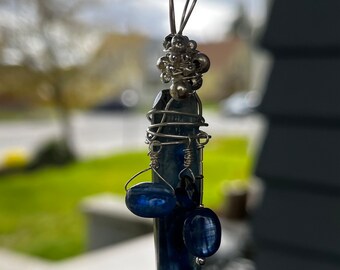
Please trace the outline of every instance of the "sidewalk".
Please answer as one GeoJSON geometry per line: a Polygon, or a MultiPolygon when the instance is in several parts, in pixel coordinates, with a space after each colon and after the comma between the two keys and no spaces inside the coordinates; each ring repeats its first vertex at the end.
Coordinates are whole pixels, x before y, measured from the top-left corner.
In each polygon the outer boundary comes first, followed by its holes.
{"type": "MultiPolygon", "coordinates": [[[[0,270],[134,270],[138,269],[145,270],[156,270],[156,263],[153,233],[151,233],[121,243],[113,245],[90,252],[84,254],[76,257],[57,262],[51,262],[31,257],[0,249],[0,270]]],[[[232,222],[228,222],[221,220],[223,231],[221,245],[219,251],[214,255],[208,259],[206,267],[209,269],[215,269],[221,267],[217,269],[232,269],[222,267],[235,258],[239,258],[242,254],[240,253],[247,241],[249,234],[249,229],[246,223],[232,222]]],[[[243,268],[231,268],[234,269],[245,269],[243,268]]]]}
{"type": "Polygon", "coordinates": [[[143,269],[152,270],[156,269],[155,260],[155,255],[153,234],[147,234],[147,235],[106,248],[102,249],[56,264],[56,266],[45,270],[111,270],[115,269],[120,270],[130,270],[143,269]]]}
{"type": "Polygon", "coordinates": [[[52,264],[49,262],[42,259],[30,257],[30,256],[25,255],[17,253],[4,249],[0,249],[0,270],[52,270],[52,264]]]}
{"type": "Polygon", "coordinates": [[[2,249],[0,249],[0,270],[130,270],[143,269],[152,270],[156,269],[155,260],[155,253],[153,243],[153,234],[147,234],[147,235],[119,244],[91,252],[66,260],[58,262],[51,262],[44,260],[27,256],[2,249]]]}

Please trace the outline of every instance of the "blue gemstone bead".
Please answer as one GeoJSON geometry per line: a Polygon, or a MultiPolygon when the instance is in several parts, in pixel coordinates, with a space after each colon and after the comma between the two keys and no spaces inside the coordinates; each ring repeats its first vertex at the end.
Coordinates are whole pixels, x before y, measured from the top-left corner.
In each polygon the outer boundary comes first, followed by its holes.
{"type": "Polygon", "coordinates": [[[167,215],[172,212],[176,205],[176,200],[174,192],[172,189],[164,184],[160,183],[145,182],[136,185],[130,188],[127,192],[125,199],[126,205],[131,212],[138,216],[149,218],[154,218],[163,217],[167,215]]]}
{"type": "Polygon", "coordinates": [[[221,227],[220,222],[216,214],[211,210],[207,208],[202,207],[194,210],[186,219],[184,223],[183,234],[184,241],[186,246],[191,254],[198,257],[207,257],[213,255],[218,249],[220,245],[221,241],[221,227]]]}

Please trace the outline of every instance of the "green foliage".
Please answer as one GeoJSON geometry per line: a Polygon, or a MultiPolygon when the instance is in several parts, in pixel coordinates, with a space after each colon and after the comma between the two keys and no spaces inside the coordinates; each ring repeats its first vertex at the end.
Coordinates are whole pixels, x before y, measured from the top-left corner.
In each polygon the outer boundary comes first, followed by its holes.
{"type": "Polygon", "coordinates": [[[248,148],[248,142],[246,138],[242,137],[229,137],[227,138],[214,138],[207,146],[204,152],[204,174],[205,178],[204,185],[204,204],[209,207],[216,209],[219,209],[224,199],[223,189],[228,182],[236,180],[239,180],[246,183],[248,182],[252,172],[252,157],[249,153],[248,148]]]}
{"type": "MultiPolygon", "coordinates": [[[[99,193],[108,192],[124,195],[124,184],[133,174],[145,168],[149,162],[148,156],[143,152],[121,154],[109,157],[73,163],[63,167],[57,168],[47,167],[41,170],[5,176],[0,180],[0,246],[53,260],[57,260],[83,253],[85,247],[85,222],[79,208],[79,204],[84,197],[99,193]]],[[[214,139],[206,147],[204,158],[205,179],[204,196],[204,202],[207,207],[217,208],[222,200],[221,183],[226,180],[241,179],[245,180],[249,178],[251,165],[251,159],[246,151],[247,141],[243,138],[229,138],[225,139],[214,139]]]]}

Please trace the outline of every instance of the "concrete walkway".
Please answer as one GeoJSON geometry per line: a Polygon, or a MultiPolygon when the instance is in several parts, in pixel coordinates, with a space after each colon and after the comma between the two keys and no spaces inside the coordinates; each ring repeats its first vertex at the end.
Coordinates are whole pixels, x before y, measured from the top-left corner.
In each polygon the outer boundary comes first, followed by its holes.
{"type": "Polygon", "coordinates": [[[31,257],[4,249],[0,249],[0,270],[47,270],[51,269],[52,265],[50,262],[40,259],[31,257]]]}
{"type": "Polygon", "coordinates": [[[155,260],[155,255],[153,234],[147,234],[147,235],[116,245],[102,249],[58,263],[55,267],[47,269],[56,270],[111,270],[115,269],[120,270],[130,270],[143,269],[152,270],[156,269],[155,260]]]}
{"type": "Polygon", "coordinates": [[[155,254],[153,242],[153,234],[147,234],[147,235],[119,244],[91,252],[66,260],[58,262],[51,262],[36,258],[12,252],[4,249],[0,249],[0,270],[130,270],[143,269],[152,270],[156,269],[155,260],[155,254]]]}
{"type": "MultiPolygon", "coordinates": [[[[127,241],[90,252],[65,260],[57,262],[51,262],[31,257],[0,249],[0,270],[134,270],[138,269],[145,270],[156,270],[156,263],[153,233],[151,233],[127,241]]],[[[223,218],[221,221],[222,229],[222,239],[220,248],[218,252],[207,260],[207,266],[213,263],[217,265],[225,265],[227,261],[231,260],[240,256],[240,252],[247,241],[249,234],[249,229],[245,223],[226,222],[223,218]]],[[[208,268],[212,270],[217,268],[208,268]]],[[[245,269],[243,268],[234,268],[237,269],[245,269]]]]}

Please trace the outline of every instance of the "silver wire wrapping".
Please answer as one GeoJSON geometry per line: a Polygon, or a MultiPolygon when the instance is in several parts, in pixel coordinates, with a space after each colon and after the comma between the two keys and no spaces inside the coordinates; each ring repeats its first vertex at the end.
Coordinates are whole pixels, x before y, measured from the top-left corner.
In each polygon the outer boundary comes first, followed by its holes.
{"type": "Polygon", "coordinates": [[[170,93],[173,98],[177,100],[184,99],[191,95],[202,86],[203,83],[202,74],[207,72],[210,67],[210,60],[205,54],[198,51],[197,48],[197,44],[194,40],[190,40],[187,36],[181,35],[189,19],[196,4],[197,0],[194,0],[188,12],[189,0],[187,0],[184,9],[182,16],[179,32],[176,34],[176,28],[174,6],[173,0],[170,0],[170,18],[171,34],[166,37],[163,43],[164,50],[166,54],[158,59],[157,66],[160,71],[161,69],[161,79],[163,83],[167,83],[171,82],[170,89],[170,93]]]}
{"type": "MultiPolygon", "coordinates": [[[[146,143],[150,145],[150,149],[154,149],[155,145],[158,149],[153,150],[157,152],[157,158],[161,151],[161,147],[172,145],[184,144],[186,145],[183,151],[183,169],[178,173],[178,177],[180,180],[186,171],[188,172],[194,182],[196,177],[191,168],[192,164],[194,161],[194,153],[195,149],[201,151],[211,138],[206,132],[199,130],[200,127],[206,127],[208,125],[202,115],[202,104],[197,94],[193,94],[195,104],[197,108],[197,113],[189,113],[173,109],[172,106],[175,102],[175,98],[170,98],[166,104],[164,109],[161,110],[154,108],[147,113],[147,118],[151,123],[147,129],[146,143]],[[184,127],[193,127],[194,130],[198,129],[198,132],[188,135],[183,135],[171,133],[169,131],[166,127],[170,127],[174,130],[184,127]],[[154,120],[157,115],[160,120],[156,124],[154,120]],[[186,121],[184,117],[188,117],[193,121],[186,121]],[[176,117],[169,117],[171,116],[178,116],[176,117]],[[176,121],[172,119],[178,119],[176,121]]],[[[155,157],[149,154],[152,161],[155,157]]]]}
{"type": "Polygon", "coordinates": [[[157,170],[159,167],[159,155],[162,149],[162,145],[159,141],[155,140],[151,142],[150,141],[148,154],[150,158],[150,160],[149,167],[139,172],[134,175],[126,182],[125,187],[125,191],[128,191],[128,186],[135,178],[148,171],[151,170],[174,192],[174,190],[172,186],[159,174],[157,170]]]}
{"type": "Polygon", "coordinates": [[[191,145],[191,140],[189,139],[187,147],[183,150],[184,154],[184,168],[179,172],[178,177],[181,181],[182,177],[182,176],[186,170],[188,170],[191,176],[193,182],[195,182],[195,176],[193,172],[190,168],[194,160],[194,150],[191,145]]]}
{"type": "Polygon", "coordinates": [[[196,42],[193,40],[189,40],[189,38],[180,34],[171,34],[165,38],[164,47],[165,55],[158,59],[157,66],[161,71],[161,79],[163,83],[167,83],[171,82],[170,89],[170,93],[173,98],[177,100],[185,99],[192,94],[202,86],[203,82],[202,74],[207,72],[210,67],[210,60],[205,54],[198,51],[196,42]]]}
{"type": "Polygon", "coordinates": [[[151,145],[159,137],[168,139],[167,141],[162,143],[158,141],[158,143],[162,145],[181,144],[185,143],[190,145],[189,141],[196,140],[198,145],[201,147],[205,145],[210,139],[210,135],[202,131],[195,135],[187,136],[162,132],[163,128],[170,126],[174,127],[179,126],[206,127],[208,125],[202,115],[202,104],[197,94],[194,92],[194,96],[197,103],[197,114],[190,113],[186,113],[181,111],[177,111],[170,108],[174,100],[173,98],[169,100],[164,110],[158,110],[154,108],[147,113],[147,119],[152,123],[154,116],[161,113],[162,117],[160,123],[153,123],[147,128],[146,143],[151,145]],[[166,117],[170,115],[189,116],[196,121],[184,122],[180,122],[168,121],[166,117]],[[201,141],[202,138],[206,140],[203,144],[201,141]]]}
{"type": "Polygon", "coordinates": [[[161,152],[162,148],[162,144],[158,141],[155,140],[151,142],[149,146],[149,150],[148,154],[150,158],[150,162],[149,166],[155,170],[157,170],[159,167],[159,160],[158,160],[160,152],[161,152]],[[156,149],[157,148],[159,149],[156,149]]]}
{"type": "Polygon", "coordinates": [[[184,168],[189,168],[191,165],[193,161],[193,150],[194,149],[190,148],[190,143],[189,146],[183,150],[184,152],[184,168]]]}
{"type": "MultiPolygon", "coordinates": [[[[169,13],[171,34],[166,37],[163,43],[164,50],[166,55],[158,59],[157,66],[161,71],[161,79],[163,83],[171,83],[169,91],[172,98],[166,104],[164,110],[156,110],[155,108],[148,112],[147,117],[151,124],[147,130],[147,135],[146,142],[150,143],[160,137],[169,139],[167,142],[162,142],[162,144],[175,144],[186,143],[190,145],[192,140],[196,140],[199,148],[202,148],[209,140],[210,136],[204,132],[200,131],[200,133],[195,136],[190,137],[181,135],[169,134],[162,132],[164,127],[173,126],[191,126],[195,127],[208,126],[205,121],[202,115],[202,104],[196,92],[203,84],[202,74],[208,71],[210,67],[210,59],[205,55],[197,50],[197,44],[194,40],[190,40],[187,36],[182,35],[184,29],[195,7],[197,0],[193,0],[189,9],[190,0],[186,0],[182,16],[178,34],[176,31],[174,0],[169,0],[170,13],[169,13]],[[197,105],[197,114],[187,113],[170,109],[173,102],[182,100],[187,98],[194,95],[197,105]],[[171,115],[180,115],[184,117],[190,117],[195,120],[188,122],[171,122],[166,119],[171,115]],[[154,118],[156,114],[163,114],[160,123],[152,123],[154,118]],[[201,142],[201,138],[205,138],[205,143],[201,142]]],[[[185,159],[185,167],[190,167],[189,161],[192,157],[187,153],[187,159],[185,159]]],[[[190,151],[189,148],[185,151],[190,151]]]]}

